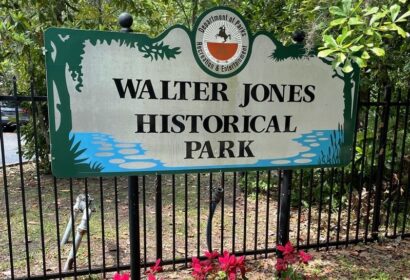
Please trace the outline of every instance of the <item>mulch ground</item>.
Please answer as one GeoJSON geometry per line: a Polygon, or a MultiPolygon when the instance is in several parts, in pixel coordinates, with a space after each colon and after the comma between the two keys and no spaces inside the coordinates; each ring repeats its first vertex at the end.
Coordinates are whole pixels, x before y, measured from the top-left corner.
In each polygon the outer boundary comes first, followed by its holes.
{"type": "MultiPolygon", "coordinates": [[[[410,279],[410,240],[405,240],[397,239],[395,240],[386,240],[383,242],[353,245],[347,248],[344,248],[315,251],[310,251],[314,259],[309,265],[303,268],[305,275],[309,276],[309,279],[410,279]]],[[[250,270],[247,275],[251,279],[275,279],[275,271],[274,266],[276,261],[273,255],[270,259],[250,260],[253,257],[248,257],[247,265],[250,270]]],[[[192,279],[190,276],[191,270],[182,270],[175,272],[165,272],[160,275],[164,279],[192,279]]]]}

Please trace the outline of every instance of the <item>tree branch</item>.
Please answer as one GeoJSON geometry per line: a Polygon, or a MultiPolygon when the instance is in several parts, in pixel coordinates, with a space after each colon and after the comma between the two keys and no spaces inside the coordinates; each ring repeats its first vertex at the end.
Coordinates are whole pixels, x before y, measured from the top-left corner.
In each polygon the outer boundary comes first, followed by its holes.
{"type": "Polygon", "coordinates": [[[80,12],[78,11],[80,10],[70,4],[68,1],[64,1],[65,5],[66,5],[70,8],[76,12],[80,12]]]}
{"type": "Polygon", "coordinates": [[[183,4],[180,0],[176,0],[177,5],[181,8],[185,18],[187,24],[190,30],[191,27],[190,24],[190,21],[185,9],[184,5],[183,4]]]}
{"type": "Polygon", "coordinates": [[[196,20],[198,8],[198,0],[193,0],[192,3],[192,10],[191,25],[193,26],[196,20]]]}

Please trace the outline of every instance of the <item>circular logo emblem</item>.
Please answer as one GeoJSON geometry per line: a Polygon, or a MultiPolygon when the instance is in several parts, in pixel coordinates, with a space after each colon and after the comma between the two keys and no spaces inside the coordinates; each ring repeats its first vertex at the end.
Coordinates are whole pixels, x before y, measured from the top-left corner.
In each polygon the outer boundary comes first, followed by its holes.
{"type": "Polygon", "coordinates": [[[248,58],[250,41],[248,29],[239,15],[232,11],[225,8],[221,9],[220,8],[204,14],[197,22],[195,29],[195,47],[194,52],[201,67],[210,74],[217,77],[227,77],[232,76],[240,71],[244,66],[248,58]]]}

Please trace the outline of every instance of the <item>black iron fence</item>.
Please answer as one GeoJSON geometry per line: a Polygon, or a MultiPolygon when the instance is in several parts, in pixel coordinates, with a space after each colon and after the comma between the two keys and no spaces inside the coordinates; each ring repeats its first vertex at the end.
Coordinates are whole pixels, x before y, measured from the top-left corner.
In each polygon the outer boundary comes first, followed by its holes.
{"type": "MultiPolygon", "coordinates": [[[[410,236],[410,152],[409,119],[410,95],[386,88],[384,92],[370,92],[359,104],[353,161],[348,166],[341,168],[297,170],[293,174],[290,210],[290,225],[279,224],[278,209],[283,172],[272,170],[252,172],[211,173],[137,176],[139,211],[131,218],[139,220],[139,233],[141,267],[146,268],[159,258],[171,269],[189,266],[191,256],[201,256],[208,247],[221,251],[225,250],[258,258],[274,255],[280,231],[288,233],[290,240],[300,248],[325,248],[342,246],[384,238],[402,238],[410,236]]],[[[15,132],[0,130],[2,167],[0,234],[0,278],[22,279],[42,279],[90,276],[109,277],[113,271],[129,270],[130,246],[129,242],[127,178],[96,178],[61,180],[40,172],[41,163],[38,156],[41,146],[38,138],[39,122],[39,104],[46,104],[46,96],[36,96],[33,89],[30,95],[19,95],[15,86],[13,96],[0,96],[0,101],[14,101],[15,132]],[[20,107],[29,109],[34,139],[23,139],[20,107]],[[22,153],[29,142],[34,144],[34,158],[25,159],[22,153]],[[10,164],[9,156],[16,156],[16,163],[10,164]]]]}

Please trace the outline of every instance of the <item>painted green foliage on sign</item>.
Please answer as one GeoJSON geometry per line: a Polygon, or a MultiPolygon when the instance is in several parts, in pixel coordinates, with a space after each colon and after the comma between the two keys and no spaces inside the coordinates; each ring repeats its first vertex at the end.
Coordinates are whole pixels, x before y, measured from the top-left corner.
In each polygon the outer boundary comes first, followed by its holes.
{"type": "Polygon", "coordinates": [[[170,59],[175,58],[180,52],[178,47],[172,48],[171,49],[168,45],[164,45],[163,42],[157,42],[159,43],[154,43],[150,45],[146,44],[138,44],[138,50],[143,53],[145,58],[149,58],[152,60],[165,59],[163,58],[170,59]]]}
{"type": "MultiPolygon", "coordinates": [[[[159,60],[172,60],[182,53],[179,46],[172,46],[164,44],[163,39],[174,29],[179,28],[185,31],[190,37],[193,51],[195,31],[188,30],[185,26],[176,25],[155,38],[151,38],[144,34],[134,34],[115,32],[87,31],[51,28],[46,31],[45,38],[48,89],[50,118],[50,132],[52,139],[52,145],[58,142],[58,146],[52,146],[52,157],[53,171],[55,166],[64,166],[64,174],[53,173],[56,177],[68,177],[66,175],[82,177],[96,175],[103,170],[99,163],[87,163],[87,158],[83,156],[84,150],[80,148],[80,141],[70,134],[72,130],[72,117],[70,107],[70,96],[65,75],[67,66],[75,85],[77,94],[81,94],[83,84],[82,61],[84,53],[85,42],[89,42],[94,46],[104,42],[109,45],[114,41],[140,52],[148,61],[159,60]],[[60,116],[59,125],[53,116],[60,116]],[[58,100],[54,100],[54,96],[58,96],[58,100]]],[[[335,77],[344,81],[344,98],[345,102],[344,113],[344,124],[339,126],[343,139],[332,139],[333,152],[328,152],[334,156],[331,157],[323,157],[321,163],[329,165],[345,165],[350,161],[352,155],[351,148],[356,115],[356,99],[351,92],[357,93],[359,69],[355,64],[353,72],[345,73],[333,69],[335,77]],[[339,164],[333,158],[337,156],[340,160],[339,164]]],[[[278,61],[308,59],[308,57],[316,57],[317,52],[313,51],[307,56],[303,44],[296,44],[285,46],[266,32],[259,32],[253,35],[249,34],[250,46],[249,56],[251,56],[252,45],[256,36],[265,35],[269,37],[276,47],[271,56],[272,62],[278,61]]],[[[321,60],[330,66],[333,62],[325,57],[321,60]]],[[[104,173],[104,175],[115,175],[117,174],[104,173]]]]}
{"type": "MultiPolygon", "coordinates": [[[[338,71],[334,68],[334,76],[344,81],[344,88],[343,90],[345,103],[344,114],[345,126],[338,129],[348,133],[343,133],[343,139],[338,139],[333,135],[332,142],[332,146],[337,147],[336,143],[342,144],[344,143],[350,146],[353,140],[353,134],[356,116],[357,100],[353,100],[352,95],[352,91],[357,92],[359,84],[359,69],[357,65],[352,63],[353,71],[347,73],[345,72],[338,73],[338,71]]],[[[313,50],[308,54],[306,54],[306,50],[302,44],[294,44],[286,47],[279,47],[272,53],[271,58],[275,61],[282,61],[288,59],[302,59],[308,57],[313,57],[317,56],[317,50],[313,50]]],[[[349,162],[352,156],[350,152],[346,152],[346,149],[334,148],[342,152],[341,154],[337,153],[338,157],[340,156],[342,162],[349,162]]],[[[334,157],[330,157],[329,159],[324,159],[327,157],[323,157],[323,163],[334,163],[334,157]]],[[[326,58],[322,58],[322,61],[329,65],[332,65],[333,59],[326,58]]],[[[281,45],[278,41],[274,43],[281,45]]]]}
{"type": "Polygon", "coordinates": [[[66,29],[57,29],[51,28],[46,31],[46,36],[45,47],[47,51],[46,57],[47,61],[47,76],[48,90],[52,93],[55,89],[59,100],[54,100],[54,94],[49,94],[50,99],[49,104],[56,104],[57,112],[53,106],[49,106],[50,116],[53,116],[57,113],[62,117],[59,126],[57,127],[54,118],[50,118],[50,134],[55,138],[53,142],[59,143],[59,147],[52,147],[52,160],[53,166],[64,166],[68,173],[77,174],[94,172],[97,173],[101,171],[101,165],[83,163],[88,159],[81,156],[85,149],[79,149],[80,142],[75,140],[73,136],[69,137],[72,129],[72,124],[70,106],[70,96],[68,91],[65,73],[66,63],[76,85],[76,89],[80,94],[83,84],[81,64],[84,51],[84,43],[87,39],[93,45],[99,44],[105,41],[110,45],[112,41],[118,41],[122,45],[134,48],[144,54],[144,57],[151,59],[171,59],[176,57],[180,52],[178,47],[171,47],[162,43],[161,39],[166,36],[168,31],[157,38],[152,39],[145,35],[141,34],[132,35],[118,32],[105,32],[72,30],[66,29]]]}

